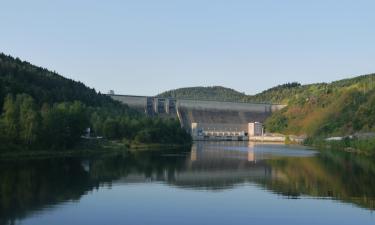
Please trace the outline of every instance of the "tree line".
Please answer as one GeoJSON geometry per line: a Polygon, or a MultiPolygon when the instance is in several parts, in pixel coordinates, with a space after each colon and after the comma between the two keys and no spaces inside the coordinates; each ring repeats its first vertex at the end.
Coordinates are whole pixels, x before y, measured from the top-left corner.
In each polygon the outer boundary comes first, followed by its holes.
{"type": "Polygon", "coordinates": [[[162,143],[175,144],[190,143],[190,135],[180,127],[179,122],[173,119],[150,118],[112,99],[108,96],[97,92],[92,88],[87,87],[83,83],[69,79],[47,69],[35,66],[25,61],[0,53],[0,150],[21,149],[65,149],[74,147],[82,141],[81,137],[87,128],[91,129],[92,135],[99,136],[109,140],[121,140],[127,143],[162,143]]]}
{"type": "Polygon", "coordinates": [[[114,108],[90,107],[78,101],[57,103],[51,105],[45,102],[40,108],[31,96],[26,94],[18,94],[14,96],[9,93],[4,100],[3,113],[0,118],[0,137],[1,147],[3,151],[20,148],[25,149],[65,149],[73,147],[82,141],[82,136],[87,128],[91,129],[91,135],[98,136],[111,140],[121,140],[127,143],[157,143],[180,144],[189,143],[191,139],[190,135],[184,130],[180,126],[179,122],[174,119],[168,119],[152,118],[137,114],[130,114],[122,109],[114,108]]]}

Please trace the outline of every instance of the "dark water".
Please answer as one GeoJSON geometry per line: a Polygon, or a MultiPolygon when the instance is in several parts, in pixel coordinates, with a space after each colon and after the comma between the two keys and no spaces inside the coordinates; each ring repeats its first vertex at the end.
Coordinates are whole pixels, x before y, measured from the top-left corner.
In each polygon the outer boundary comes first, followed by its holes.
{"type": "Polygon", "coordinates": [[[0,224],[72,225],[77,224],[128,224],[132,225],[163,224],[338,224],[375,224],[375,163],[372,159],[336,152],[318,153],[298,147],[289,147],[281,145],[258,145],[243,143],[227,142],[223,143],[199,143],[190,150],[176,150],[145,152],[134,154],[110,154],[83,158],[79,157],[18,160],[0,160],[0,224]]]}

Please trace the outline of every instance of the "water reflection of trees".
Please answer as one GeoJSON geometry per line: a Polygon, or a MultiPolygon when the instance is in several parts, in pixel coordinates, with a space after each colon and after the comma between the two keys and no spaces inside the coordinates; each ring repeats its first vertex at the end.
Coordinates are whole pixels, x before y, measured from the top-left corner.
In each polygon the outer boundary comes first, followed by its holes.
{"type": "Polygon", "coordinates": [[[89,175],[83,169],[81,165],[81,160],[72,158],[68,159],[52,160],[43,160],[42,162],[38,160],[33,160],[11,161],[1,162],[0,171],[0,224],[12,223],[14,219],[27,216],[29,212],[50,205],[54,205],[65,200],[77,200],[87,191],[98,185],[98,182],[92,181],[89,175]]]}
{"type": "Polygon", "coordinates": [[[242,157],[240,153],[234,157],[205,157],[201,155],[191,155],[186,151],[171,151],[161,152],[142,152],[124,155],[120,154],[86,158],[65,158],[1,161],[0,166],[0,224],[8,224],[17,219],[22,218],[35,211],[43,208],[50,207],[69,200],[78,200],[88,192],[101,186],[116,183],[123,183],[153,181],[160,181],[174,186],[183,188],[216,190],[226,188],[231,188],[235,185],[247,182],[255,183],[267,189],[279,194],[290,197],[297,197],[304,195],[315,197],[327,197],[353,203],[359,206],[371,209],[375,209],[374,199],[375,195],[375,163],[371,159],[338,152],[330,152],[322,153],[318,157],[296,158],[281,158],[255,161],[246,154],[242,157]]]}
{"type": "Polygon", "coordinates": [[[0,224],[13,224],[16,219],[21,219],[33,212],[41,209],[50,207],[69,200],[78,200],[88,192],[103,185],[110,185],[115,181],[122,177],[126,177],[134,173],[139,173],[144,174],[147,178],[148,174],[163,174],[165,170],[172,171],[179,170],[185,160],[185,157],[158,157],[159,153],[155,152],[153,153],[121,154],[111,155],[89,158],[64,158],[42,159],[17,160],[5,161],[0,161],[0,224]]]}
{"type": "Polygon", "coordinates": [[[364,208],[375,209],[375,180],[373,179],[375,175],[375,164],[373,159],[369,158],[341,152],[332,152],[322,152],[318,157],[304,158],[285,158],[268,160],[267,163],[272,166],[272,173],[276,175],[277,179],[273,179],[262,183],[266,188],[283,195],[290,197],[297,197],[303,195],[322,198],[326,197],[352,203],[364,208]]]}

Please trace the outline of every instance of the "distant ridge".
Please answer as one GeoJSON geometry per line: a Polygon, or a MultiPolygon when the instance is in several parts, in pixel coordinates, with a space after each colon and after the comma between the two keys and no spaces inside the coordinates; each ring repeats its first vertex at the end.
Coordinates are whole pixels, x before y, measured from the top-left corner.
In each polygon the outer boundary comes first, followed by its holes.
{"type": "Polygon", "coordinates": [[[233,89],[221,86],[214,86],[204,87],[200,86],[196,87],[190,87],[175,89],[164,92],[157,95],[157,97],[169,97],[182,99],[205,100],[223,101],[236,102],[241,102],[264,103],[280,103],[282,99],[277,98],[279,93],[292,88],[302,86],[298,83],[294,82],[292,83],[288,83],[271,88],[259,94],[255,95],[247,95],[243,92],[240,92],[233,89]]]}
{"type": "Polygon", "coordinates": [[[182,88],[171,90],[158,94],[157,97],[168,97],[184,99],[203,100],[227,101],[234,101],[243,102],[246,97],[246,95],[237,91],[233,89],[220,86],[203,87],[200,86],[196,87],[192,87],[182,88]]]}
{"type": "Polygon", "coordinates": [[[53,104],[57,102],[72,101],[80,101],[89,106],[119,105],[109,97],[103,94],[96,92],[95,89],[88,87],[81,82],[66,78],[54,72],[52,72],[44,68],[33,65],[27,61],[23,61],[17,58],[0,53],[0,106],[2,106],[4,98],[7,94],[11,94],[15,95],[21,93],[27,94],[33,97],[38,104],[45,103],[53,104]]]}

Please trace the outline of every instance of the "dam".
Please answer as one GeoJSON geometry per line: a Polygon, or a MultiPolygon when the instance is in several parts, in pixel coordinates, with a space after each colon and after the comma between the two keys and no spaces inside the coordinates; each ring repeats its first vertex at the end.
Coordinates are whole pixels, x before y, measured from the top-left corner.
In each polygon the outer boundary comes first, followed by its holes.
{"type": "Polygon", "coordinates": [[[188,99],[164,98],[157,97],[143,96],[122,95],[108,94],[111,98],[129,106],[129,107],[144,113],[149,116],[158,116],[162,118],[174,118],[178,119],[182,127],[186,129],[192,136],[194,140],[249,140],[249,136],[259,136],[263,134],[263,123],[272,113],[281,109],[286,106],[279,104],[257,103],[249,103],[221,101],[198,100],[188,99]]]}

